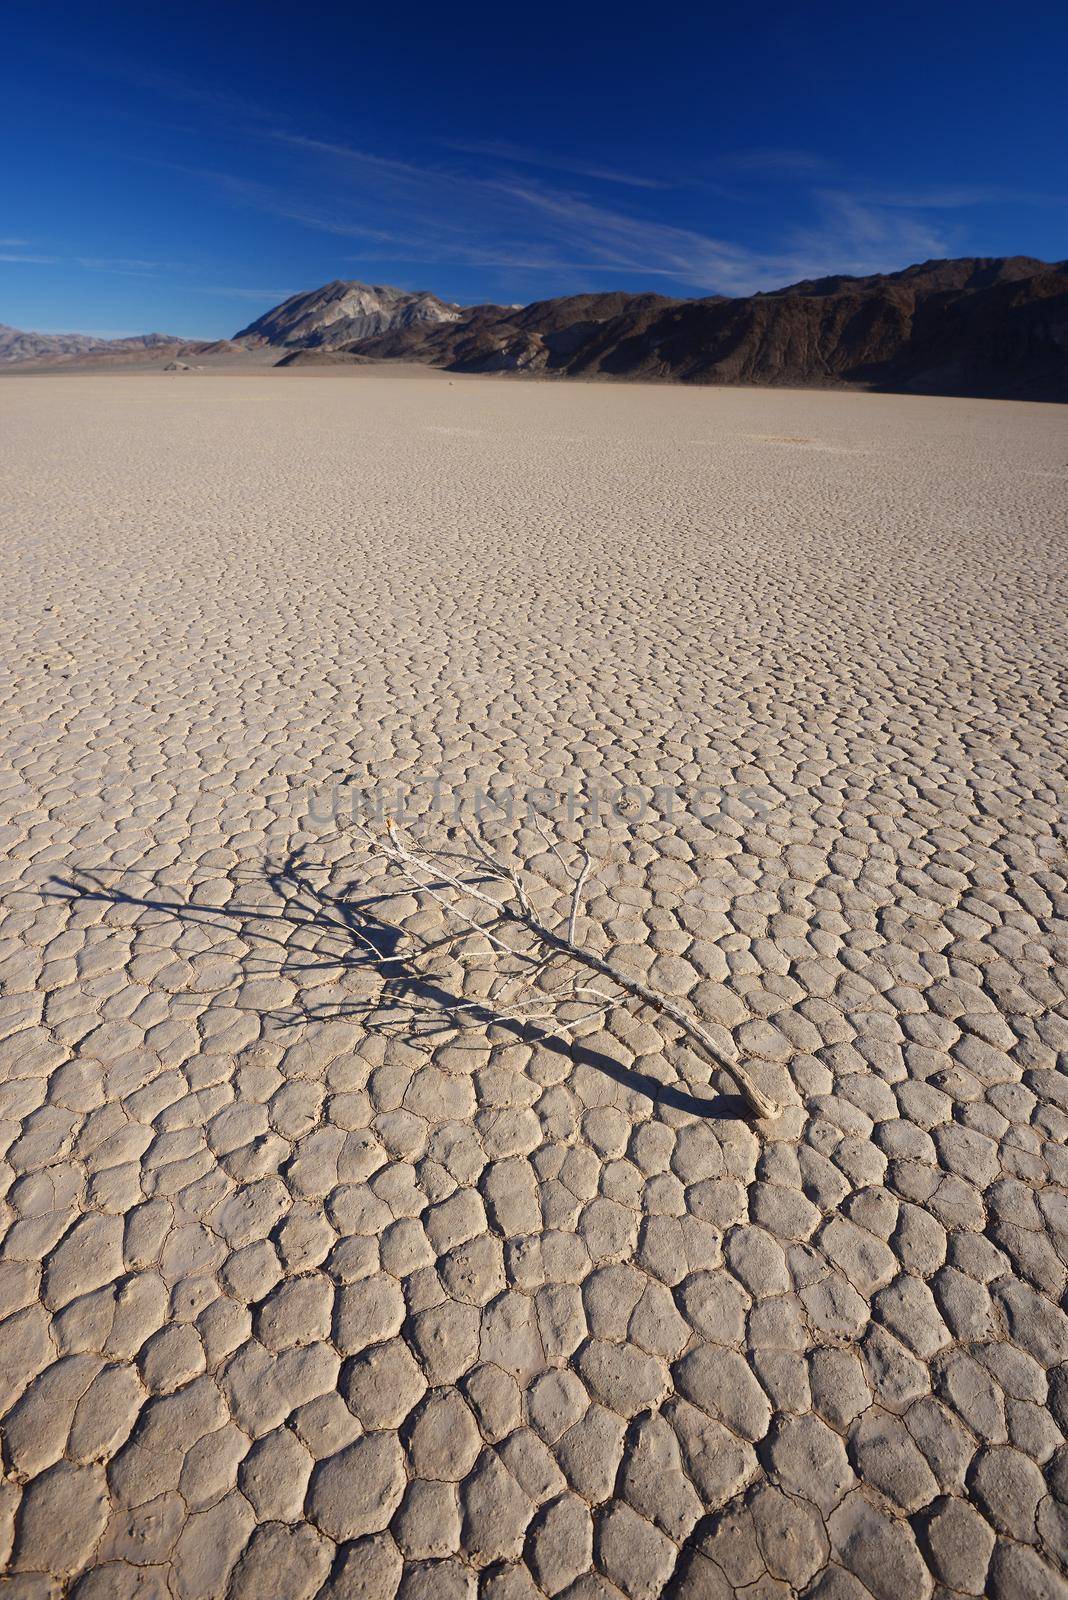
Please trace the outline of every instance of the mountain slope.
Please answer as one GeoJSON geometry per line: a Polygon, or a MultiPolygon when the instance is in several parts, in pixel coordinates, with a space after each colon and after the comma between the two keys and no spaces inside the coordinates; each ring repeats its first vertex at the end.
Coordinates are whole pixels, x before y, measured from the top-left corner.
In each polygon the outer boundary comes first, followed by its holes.
{"type": "Polygon", "coordinates": [[[400,329],[354,344],[351,348],[373,358],[419,360],[465,372],[535,371],[569,372],[605,342],[631,334],[671,308],[685,303],[654,294],[632,295],[614,292],[544,300],[517,309],[489,305],[472,308],[458,321],[440,328],[415,327],[400,329]]]}
{"type": "Polygon", "coordinates": [[[459,306],[449,305],[427,291],[408,292],[387,286],[373,286],[354,281],[336,280],[320,288],[294,295],[233,336],[243,342],[311,348],[336,348],[350,342],[379,335],[393,329],[456,322],[465,314],[459,306]]]}
{"type": "Polygon", "coordinates": [[[718,383],[809,385],[849,384],[902,391],[1068,400],[1068,263],[1052,265],[1024,257],[927,262],[896,273],[863,278],[831,277],[745,298],[675,301],[654,295],[599,295],[538,302],[521,310],[476,307],[445,328],[412,327],[356,342],[348,348],[375,358],[418,360],[464,372],[525,371],[718,383]]]}

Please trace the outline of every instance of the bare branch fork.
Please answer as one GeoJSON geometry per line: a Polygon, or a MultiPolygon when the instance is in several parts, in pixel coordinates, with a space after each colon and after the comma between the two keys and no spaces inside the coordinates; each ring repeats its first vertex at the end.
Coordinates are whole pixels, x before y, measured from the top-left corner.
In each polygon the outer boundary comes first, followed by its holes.
{"type": "MultiPolygon", "coordinates": [[[[583,894],[594,864],[586,850],[576,871],[568,864],[558,846],[535,819],[535,824],[563,867],[573,886],[566,924],[553,931],[536,917],[520,874],[497,859],[473,829],[462,827],[475,855],[468,865],[477,865],[489,877],[509,885],[512,897],[502,901],[409,848],[392,819],[386,819],[384,837],[360,822],[355,825],[372,853],[380,856],[414,888],[437,903],[449,919],[461,925],[456,937],[462,940],[479,935],[497,955],[519,963],[519,972],[511,975],[505,990],[521,986],[529,990],[557,962],[570,960],[614,984],[619,991],[673,1021],[713,1064],[731,1075],[752,1113],[761,1118],[776,1118],[781,1108],[757,1086],[744,1066],[723,1056],[704,1026],[676,1002],[577,943],[577,925],[583,894]],[[534,950],[517,948],[503,936],[507,927],[523,930],[533,938],[534,950]],[[463,909],[452,897],[449,890],[491,912],[488,924],[463,909]]],[[[570,1021],[560,1022],[546,1037],[560,1036],[616,1007],[621,999],[587,983],[554,998],[554,1009],[541,1014],[552,1017],[561,1001],[597,1000],[593,1009],[570,1021]]],[[[541,1019],[518,1008],[512,1015],[525,1023],[541,1019]]],[[[543,989],[534,992],[541,1004],[548,998],[543,989]]],[[[473,1008],[486,1010],[486,1002],[475,1002],[473,1008]]],[[[488,1005],[500,1010],[495,1000],[488,1005]]]]}

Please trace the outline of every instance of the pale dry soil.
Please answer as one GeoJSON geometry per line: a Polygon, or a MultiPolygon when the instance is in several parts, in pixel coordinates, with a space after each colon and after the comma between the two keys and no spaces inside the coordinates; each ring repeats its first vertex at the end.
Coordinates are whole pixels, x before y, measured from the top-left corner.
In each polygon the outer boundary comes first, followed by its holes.
{"type": "MultiPolygon", "coordinates": [[[[0,1390],[5,1597],[172,1600],[656,1600],[1064,1597],[1068,1522],[1068,1232],[1063,928],[1066,858],[1058,817],[1067,449],[1062,409],[947,400],[299,374],[11,378],[0,386],[4,567],[0,1111],[3,1133],[0,1390]],[[370,927],[388,954],[444,933],[439,907],[384,880],[322,809],[374,779],[407,788],[436,774],[450,798],[490,784],[634,790],[621,816],[557,815],[563,850],[584,836],[597,860],[581,936],[690,1006],[786,1108],[770,1126],[744,1121],[730,1087],[659,1018],[618,1009],[572,1051],[487,1020],[451,1033],[448,994],[485,995],[490,979],[443,946],[430,985],[389,990],[356,935],[370,927]]],[[[566,909],[561,867],[521,810],[497,841],[510,860],[525,858],[543,915],[566,909]]]]}

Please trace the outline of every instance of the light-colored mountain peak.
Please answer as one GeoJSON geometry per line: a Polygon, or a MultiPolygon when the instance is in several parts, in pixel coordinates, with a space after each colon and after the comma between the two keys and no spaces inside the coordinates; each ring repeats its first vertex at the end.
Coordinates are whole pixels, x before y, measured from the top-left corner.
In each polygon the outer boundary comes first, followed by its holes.
{"type": "Polygon", "coordinates": [[[407,291],[388,286],[370,285],[357,281],[335,280],[317,289],[294,295],[239,332],[235,338],[250,342],[310,348],[332,348],[396,329],[423,323],[445,323],[460,320],[462,308],[445,302],[428,291],[407,291]]]}

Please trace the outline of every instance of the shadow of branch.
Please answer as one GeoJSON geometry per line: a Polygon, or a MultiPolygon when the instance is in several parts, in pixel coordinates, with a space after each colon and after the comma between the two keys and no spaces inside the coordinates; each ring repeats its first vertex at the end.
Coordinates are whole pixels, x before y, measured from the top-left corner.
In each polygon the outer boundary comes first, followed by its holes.
{"type": "Polygon", "coordinates": [[[378,912],[406,891],[361,894],[358,880],[351,879],[334,892],[313,878],[321,869],[308,863],[304,846],[260,875],[280,902],[276,908],[241,903],[219,906],[154,888],[138,894],[117,881],[109,883],[99,870],[78,872],[68,879],[50,878],[47,893],[69,901],[94,901],[142,908],[194,925],[233,929],[253,946],[273,946],[284,952],[282,959],[257,970],[276,970],[292,978],[323,971],[375,972],[382,982],[374,996],[310,1004],[297,1001],[292,1008],[271,1014],[279,1027],[346,1019],[357,1019],[367,1031],[418,1043],[474,1028],[496,1030],[600,1072],[618,1084],[649,1099],[653,1109],[664,1105],[701,1118],[745,1119],[749,1113],[742,1095],[717,1093],[706,1099],[675,1083],[666,1083],[581,1042],[553,1036],[542,1027],[495,1008],[492,999],[470,1000],[423,970],[419,963],[438,954],[452,939],[422,940],[394,926],[378,912]],[[339,950],[292,952],[288,943],[296,931],[339,941],[339,950]],[[264,923],[279,923],[279,933],[265,932],[264,923]]]}

